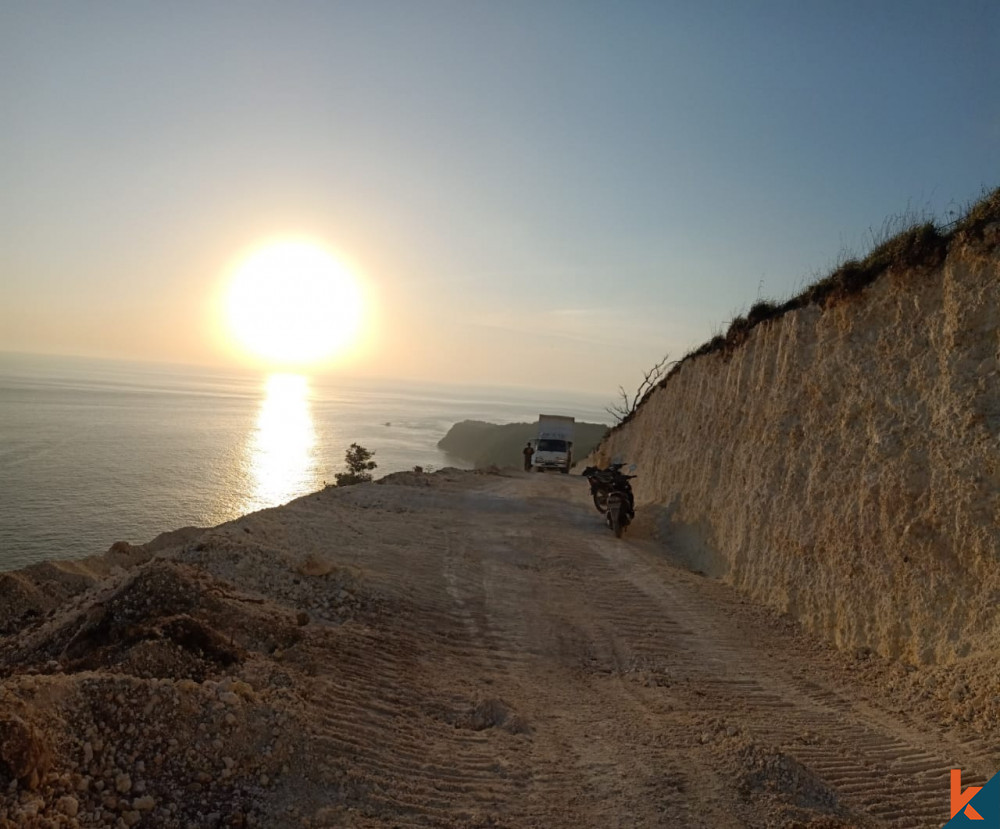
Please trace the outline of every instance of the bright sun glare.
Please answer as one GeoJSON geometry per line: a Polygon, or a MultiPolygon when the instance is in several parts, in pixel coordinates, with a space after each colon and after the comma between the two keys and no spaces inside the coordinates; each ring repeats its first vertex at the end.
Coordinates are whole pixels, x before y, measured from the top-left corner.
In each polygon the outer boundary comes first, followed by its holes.
{"type": "Polygon", "coordinates": [[[316,363],[339,355],[355,342],[360,332],[364,310],[361,290],[357,278],[340,262],[320,246],[309,242],[288,241],[269,244],[253,252],[237,266],[227,292],[225,306],[229,329],[240,346],[251,355],[271,362],[302,365],[316,363]]]}

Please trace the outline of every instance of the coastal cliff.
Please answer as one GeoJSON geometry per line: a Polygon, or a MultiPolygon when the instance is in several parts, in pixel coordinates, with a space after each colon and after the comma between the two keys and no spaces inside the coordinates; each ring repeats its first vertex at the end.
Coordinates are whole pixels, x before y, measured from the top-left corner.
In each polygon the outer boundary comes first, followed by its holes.
{"type": "Polygon", "coordinates": [[[998,190],[971,212],[970,218],[949,236],[935,236],[927,256],[907,255],[888,261],[866,285],[855,279],[865,263],[850,263],[839,286],[828,280],[750,329],[745,319],[724,339],[681,363],[599,447],[592,459],[602,464],[617,458],[638,464],[637,499],[645,510],[655,509],[658,537],[691,568],[722,577],[755,599],[784,611],[842,647],[867,649],[916,663],[945,661],[1000,649],[1000,624],[996,612],[1000,584],[1000,197],[998,190]]]}

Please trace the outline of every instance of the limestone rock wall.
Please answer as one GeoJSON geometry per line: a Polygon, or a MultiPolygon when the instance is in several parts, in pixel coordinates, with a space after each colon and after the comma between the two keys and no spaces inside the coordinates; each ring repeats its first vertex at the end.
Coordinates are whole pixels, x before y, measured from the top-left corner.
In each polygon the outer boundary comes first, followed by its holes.
{"type": "Polygon", "coordinates": [[[726,579],[756,599],[786,611],[844,647],[865,647],[914,662],[943,661],[1000,647],[1000,255],[997,248],[966,246],[951,250],[943,264],[929,270],[889,271],[858,295],[823,308],[813,304],[753,329],[741,347],[689,360],[598,448],[592,460],[604,463],[616,458],[637,463],[636,502],[656,517],[661,538],[689,564],[726,579]]]}

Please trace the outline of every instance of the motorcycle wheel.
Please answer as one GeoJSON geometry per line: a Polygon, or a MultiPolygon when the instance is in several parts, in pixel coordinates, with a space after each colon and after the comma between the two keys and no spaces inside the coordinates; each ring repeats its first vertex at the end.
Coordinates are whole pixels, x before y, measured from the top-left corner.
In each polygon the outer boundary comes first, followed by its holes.
{"type": "Polygon", "coordinates": [[[608,503],[608,493],[604,490],[596,490],[592,495],[595,508],[597,509],[599,513],[603,514],[607,511],[608,503]]]}
{"type": "Polygon", "coordinates": [[[619,504],[609,506],[609,514],[611,528],[617,538],[622,538],[623,528],[621,520],[621,510],[619,504]]]}

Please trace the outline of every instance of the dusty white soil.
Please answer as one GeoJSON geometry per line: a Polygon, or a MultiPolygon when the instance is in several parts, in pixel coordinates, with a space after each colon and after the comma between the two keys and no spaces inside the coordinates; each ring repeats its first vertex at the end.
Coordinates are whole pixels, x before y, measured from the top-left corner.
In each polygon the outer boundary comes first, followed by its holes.
{"type": "Polygon", "coordinates": [[[204,532],[190,530],[143,549],[117,545],[114,561],[11,575],[0,588],[0,827],[113,826],[186,827],[623,827],[940,826],[948,819],[948,769],[963,768],[963,784],[980,784],[998,769],[995,673],[971,666],[962,674],[889,662],[867,652],[839,653],[721,583],[681,567],[642,517],[619,542],[603,525],[579,476],[446,472],[395,475],[378,484],[324,491],[204,532]]]}

